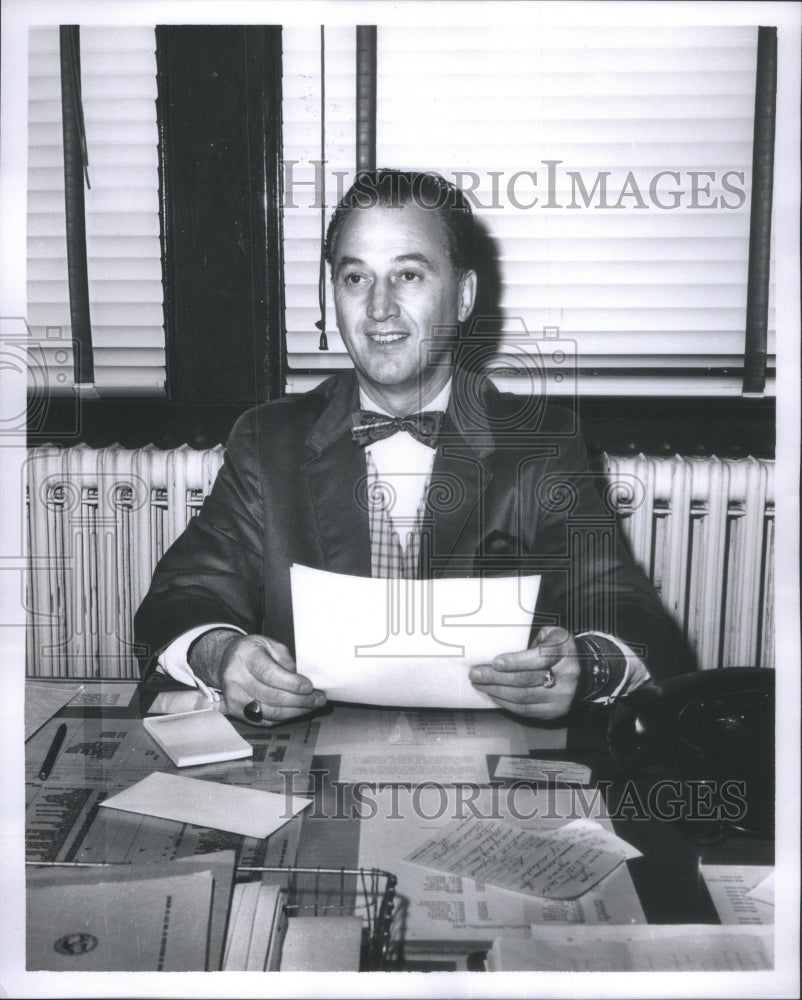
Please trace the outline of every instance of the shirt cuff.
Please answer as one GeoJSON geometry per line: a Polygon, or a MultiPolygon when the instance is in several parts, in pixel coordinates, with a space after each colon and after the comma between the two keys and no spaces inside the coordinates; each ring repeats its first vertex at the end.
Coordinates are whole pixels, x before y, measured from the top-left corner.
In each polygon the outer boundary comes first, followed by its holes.
{"type": "Polygon", "coordinates": [[[162,673],[185,685],[198,688],[211,703],[222,699],[219,691],[206,685],[194,672],[188,662],[187,654],[192,644],[205,633],[216,629],[223,628],[245,634],[243,630],[228,623],[213,623],[196,627],[182,634],[166,647],[158,657],[156,672],[162,673]]]}
{"type": "Polygon", "coordinates": [[[615,645],[625,659],[626,665],[623,675],[613,691],[596,698],[589,698],[586,703],[606,705],[620,697],[627,695],[651,680],[651,676],[645,664],[632,650],[629,646],[614,636],[600,632],[586,632],[576,636],[581,639],[582,635],[595,636],[604,639],[615,645]]]}

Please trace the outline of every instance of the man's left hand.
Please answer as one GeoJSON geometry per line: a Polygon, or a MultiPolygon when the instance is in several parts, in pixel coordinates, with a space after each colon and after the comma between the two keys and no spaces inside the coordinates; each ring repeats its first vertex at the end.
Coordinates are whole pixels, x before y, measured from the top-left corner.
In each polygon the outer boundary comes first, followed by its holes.
{"type": "Polygon", "coordinates": [[[476,689],[491,697],[500,707],[529,718],[547,720],[559,718],[567,713],[573,701],[580,675],[580,667],[577,648],[572,635],[567,630],[557,627],[545,627],[538,632],[532,646],[526,650],[500,655],[491,663],[472,667],[469,676],[476,689]]]}

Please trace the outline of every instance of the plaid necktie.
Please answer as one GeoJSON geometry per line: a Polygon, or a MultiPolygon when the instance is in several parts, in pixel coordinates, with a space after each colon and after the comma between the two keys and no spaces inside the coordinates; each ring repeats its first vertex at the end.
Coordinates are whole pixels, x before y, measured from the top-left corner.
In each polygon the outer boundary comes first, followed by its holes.
{"type": "Polygon", "coordinates": [[[356,444],[362,447],[391,436],[400,431],[405,431],[418,441],[432,448],[436,449],[445,413],[441,411],[426,411],[402,417],[394,417],[367,410],[359,410],[352,415],[352,437],[356,444]]]}

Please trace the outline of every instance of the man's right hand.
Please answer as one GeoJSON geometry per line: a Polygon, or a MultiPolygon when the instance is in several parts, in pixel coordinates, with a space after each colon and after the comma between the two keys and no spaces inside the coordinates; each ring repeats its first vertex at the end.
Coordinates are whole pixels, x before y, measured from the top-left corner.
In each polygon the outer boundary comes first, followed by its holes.
{"type": "Polygon", "coordinates": [[[206,644],[206,649],[196,647],[190,659],[193,669],[206,675],[210,683],[222,690],[228,713],[251,722],[244,714],[245,707],[257,702],[264,724],[271,725],[299,716],[321,707],[326,703],[325,693],[314,689],[310,680],[297,672],[295,663],[285,645],[264,636],[215,631],[203,637],[197,645],[206,644]],[[213,665],[209,661],[212,655],[217,662],[213,665]]]}

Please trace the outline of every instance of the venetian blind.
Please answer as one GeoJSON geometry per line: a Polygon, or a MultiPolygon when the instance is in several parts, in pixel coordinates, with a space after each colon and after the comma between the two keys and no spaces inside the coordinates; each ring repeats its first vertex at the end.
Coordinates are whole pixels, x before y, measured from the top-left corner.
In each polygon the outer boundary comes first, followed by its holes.
{"type": "Polygon", "coordinates": [[[298,374],[298,369],[311,368],[346,367],[350,364],[339,336],[330,291],[326,286],[326,328],[329,351],[319,351],[320,332],[315,325],[321,318],[318,289],[321,242],[321,204],[325,205],[326,224],[338,200],[353,180],[355,155],[356,28],[325,28],[322,41],[325,80],[321,107],[321,33],[319,27],[282,29],[283,71],[283,146],[284,178],[283,217],[286,329],[288,350],[288,391],[300,391],[319,382],[324,374],[309,378],[298,374]],[[321,112],[325,114],[325,164],[321,164],[321,112]]]}
{"type": "MultiPolygon", "coordinates": [[[[150,27],[81,27],[81,80],[91,188],[85,192],[88,276],[96,390],[99,395],[151,395],[164,393],[165,357],[158,189],[158,134],[156,116],[155,31],[150,27]]],[[[46,382],[51,392],[73,392],[73,366],[66,253],[59,44],[59,27],[31,28],[29,43],[28,286],[28,321],[47,365],[46,382]]]]}
{"type": "MultiPolygon", "coordinates": [[[[531,381],[521,375],[542,364],[553,392],[696,394],[740,393],[745,322],[757,28],[743,28],[563,27],[498,26],[492,27],[378,28],[377,166],[436,170],[466,190],[489,235],[502,278],[498,306],[479,329],[501,328],[503,335],[497,362],[503,387],[531,392],[531,381]]],[[[299,372],[348,365],[340,338],[329,335],[330,352],[317,352],[317,335],[288,311],[289,366],[299,372]]],[[[302,292],[301,272],[288,259],[285,277],[294,302],[315,300],[302,292]]],[[[291,50],[284,55],[285,86],[291,86],[296,64],[291,50]]],[[[774,324],[772,311],[769,337],[770,373],[774,366],[774,324]]],[[[290,388],[303,388],[317,377],[291,377],[290,388]]]]}

